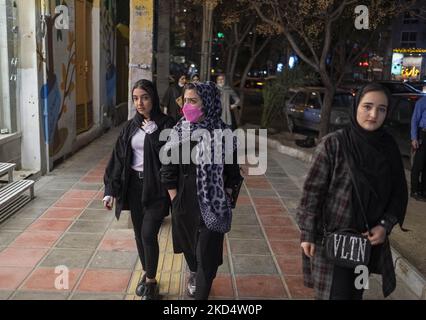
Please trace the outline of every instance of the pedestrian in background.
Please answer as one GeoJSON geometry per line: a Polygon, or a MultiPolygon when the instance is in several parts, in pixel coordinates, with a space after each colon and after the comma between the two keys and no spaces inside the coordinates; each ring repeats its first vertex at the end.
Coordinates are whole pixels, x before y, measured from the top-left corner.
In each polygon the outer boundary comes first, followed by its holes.
{"type": "Polygon", "coordinates": [[[191,77],[190,81],[193,83],[199,83],[200,81],[199,75],[196,73],[194,73],[191,77]]]}
{"type": "Polygon", "coordinates": [[[237,120],[236,113],[239,108],[240,99],[237,94],[230,85],[226,83],[226,78],[224,74],[219,74],[216,79],[216,82],[220,92],[221,98],[222,109],[222,113],[221,118],[224,123],[228,125],[234,130],[237,128],[237,120]]]}
{"type": "Polygon", "coordinates": [[[324,239],[324,232],[332,232],[350,227],[364,234],[369,230],[368,239],[372,246],[370,261],[368,265],[369,273],[382,274],[382,287],[384,296],[388,295],[395,289],[396,283],[394,267],[388,237],[394,225],[398,223],[402,226],[404,220],[408,198],[407,186],[400,152],[395,141],[382,127],[389,109],[390,95],[386,88],[376,83],[371,83],[362,88],[358,93],[351,114],[351,123],[347,128],[336,131],[324,137],[317,148],[303,188],[303,194],[297,214],[297,219],[301,232],[301,246],[303,250],[303,269],[305,285],[314,289],[316,298],[340,300],[362,299],[363,289],[355,287],[355,268],[347,268],[335,265],[325,256],[324,239]]]}
{"type": "MultiPolygon", "coordinates": [[[[410,196],[418,201],[426,201],[426,193],[425,195],[426,187],[426,97],[423,97],[417,101],[412,117],[411,124],[411,142],[414,153],[414,157],[411,170],[411,191],[410,196]]],[[[426,92],[426,85],[423,91],[426,92]]]]}
{"type": "Polygon", "coordinates": [[[163,97],[161,104],[164,109],[164,113],[170,116],[177,122],[182,116],[181,109],[183,105],[182,98],[183,88],[187,81],[185,73],[181,72],[173,75],[174,82],[170,84],[169,88],[168,88],[163,97]]]}
{"type": "Polygon", "coordinates": [[[156,277],[159,256],[158,233],[164,217],[169,214],[170,203],[167,191],[161,183],[158,173],[161,167],[159,156],[160,148],[164,143],[159,140],[160,130],[173,127],[175,121],[170,117],[165,115],[160,111],[158,94],[155,85],[150,81],[144,79],[136,82],[132,90],[133,101],[137,112],[133,119],[129,120],[121,131],[114,148],[104,175],[105,192],[103,202],[105,207],[110,210],[116,200],[115,213],[118,220],[122,210],[130,210],[139,257],[145,273],[136,289],[136,295],[142,296],[142,300],[153,300],[158,298],[158,288],[156,277]]]}
{"type": "MultiPolygon", "coordinates": [[[[168,141],[165,148],[171,152],[176,148],[179,152],[179,164],[162,165],[161,176],[163,184],[167,187],[172,203],[172,230],[174,253],[183,253],[190,270],[187,291],[188,296],[193,297],[198,300],[207,300],[219,266],[223,263],[223,246],[224,234],[230,230],[232,217],[231,204],[231,195],[232,189],[241,179],[236,153],[236,142],[230,152],[234,154],[234,164],[210,164],[203,162],[203,155],[209,148],[214,155],[215,143],[213,138],[215,129],[223,129],[230,128],[220,120],[221,108],[219,91],[213,82],[191,84],[186,85],[184,92],[184,105],[183,109],[184,117],[177,124],[174,129],[179,139],[168,141]],[[210,133],[211,143],[207,143],[205,138],[200,142],[190,140],[183,137],[184,123],[190,125],[190,131],[192,135],[199,129],[203,129],[210,133]],[[182,152],[184,143],[190,143],[191,155],[194,150],[198,158],[195,164],[192,158],[189,164],[184,164],[182,152]]],[[[225,150],[221,149],[221,159],[224,160],[225,150]]]]}

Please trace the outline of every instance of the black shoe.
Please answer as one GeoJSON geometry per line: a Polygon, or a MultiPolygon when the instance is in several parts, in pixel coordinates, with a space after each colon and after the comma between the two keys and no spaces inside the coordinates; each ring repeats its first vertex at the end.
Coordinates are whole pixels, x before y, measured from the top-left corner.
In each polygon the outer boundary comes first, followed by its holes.
{"type": "Polygon", "coordinates": [[[194,298],[196,289],[196,272],[190,272],[188,281],[187,288],[186,292],[189,297],[194,298]]]}
{"type": "Polygon", "coordinates": [[[146,282],[145,285],[145,290],[142,296],[141,300],[158,300],[158,296],[159,290],[157,282],[146,282]]]}
{"type": "Polygon", "coordinates": [[[146,273],[145,273],[140,281],[137,286],[135,292],[136,295],[140,297],[143,296],[145,290],[146,278],[146,273]]]}
{"type": "Polygon", "coordinates": [[[418,201],[421,201],[426,202],[426,198],[419,192],[412,192],[410,195],[412,198],[418,201]]]}

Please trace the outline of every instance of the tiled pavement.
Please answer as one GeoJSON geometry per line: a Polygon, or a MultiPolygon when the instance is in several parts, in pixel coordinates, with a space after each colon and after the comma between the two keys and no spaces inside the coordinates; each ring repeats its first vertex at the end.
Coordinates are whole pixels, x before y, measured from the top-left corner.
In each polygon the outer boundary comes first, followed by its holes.
{"type": "MultiPolygon", "coordinates": [[[[36,184],[36,199],[0,226],[0,299],[138,299],[134,294],[135,288],[143,272],[138,258],[132,229],[127,214],[123,214],[120,221],[116,221],[112,213],[103,209],[101,202],[103,195],[102,178],[105,166],[119,130],[117,127],[60,165],[50,174],[41,178],[36,184]],[[54,269],[59,266],[66,266],[69,271],[68,289],[57,290],[54,285],[61,273],[56,274],[54,269]]],[[[264,176],[247,176],[233,218],[232,231],[225,236],[224,261],[213,284],[210,299],[312,299],[313,291],[303,287],[301,269],[301,253],[299,245],[299,233],[294,217],[307,167],[305,163],[269,150],[268,169],[264,176]]],[[[157,279],[160,285],[160,293],[163,299],[186,299],[184,291],[187,273],[187,269],[182,255],[173,254],[171,235],[170,218],[166,218],[160,232],[160,256],[157,279]]],[[[377,280],[372,289],[365,296],[374,299],[381,297],[377,280]]]]}
{"type": "MultiPolygon", "coordinates": [[[[143,273],[138,258],[133,233],[126,213],[117,223],[112,213],[103,209],[101,202],[103,194],[102,178],[105,166],[118,132],[118,128],[111,131],[61,164],[50,174],[41,178],[36,184],[36,199],[0,226],[0,299],[136,299],[134,292],[137,283],[143,273]],[[60,274],[54,272],[57,266],[66,266],[69,270],[68,289],[58,291],[55,287],[55,281],[60,274]]],[[[270,157],[266,175],[247,177],[234,213],[232,229],[226,236],[224,263],[220,268],[211,292],[211,299],[312,299],[312,291],[303,287],[301,271],[301,259],[299,243],[299,234],[293,215],[300,193],[297,168],[285,171],[282,165],[270,157]],[[286,172],[291,171],[295,176],[290,178],[286,172]]],[[[164,299],[185,299],[186,266],[182,255],[173,255],[170,221],[167,217],[160,232],[160,257],[157,280],[160,284],[160,293],[164,299]]]]}

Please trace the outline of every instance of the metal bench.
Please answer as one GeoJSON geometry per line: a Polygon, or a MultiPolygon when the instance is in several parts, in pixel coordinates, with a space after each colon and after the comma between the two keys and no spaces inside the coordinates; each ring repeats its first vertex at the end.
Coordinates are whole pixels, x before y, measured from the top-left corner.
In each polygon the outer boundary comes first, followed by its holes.
{"type": "Polygon", "coordinates": [[[20,180],[18,181],[12,182],[0,189],[0,222],[1,222],[18,210],[25,204],[30,201],[34,198],[34,180],[20,180]],[[29,189],[30,194],[29,197],[22,194],[29,189]]]}
{"type": "Polygon", "coordinates": [[[0,163],[0,177],[8,173],[8,183],[11,183],[13,180],[13,171],[16,166],[16,164],[14,163],[0,163]]]}

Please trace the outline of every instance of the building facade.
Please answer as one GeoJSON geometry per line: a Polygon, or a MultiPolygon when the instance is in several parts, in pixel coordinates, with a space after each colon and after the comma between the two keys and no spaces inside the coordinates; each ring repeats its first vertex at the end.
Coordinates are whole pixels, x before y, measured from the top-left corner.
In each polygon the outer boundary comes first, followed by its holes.
{"type": "Polygon", "coordinates": [[[406,13],[401,15],[395,19],[392,28],[392,53],[391,79],[396,80],[403,80],[418,81],[426,79],[426,19],[421,17],[420,10],[417,9],[412,11],[415,14],[406,13]]]}
{"type": "Polygon", "coordinates": [[[116,104],[116,31],[115,26],[116,0],[69,0],[65,1],[49,0],[0,0],[0,162],[16,162],[19,168],[44,173],[52,169],[54,164],[77,150],[102,134],[112,122],[108,117],[116,104]]]}

